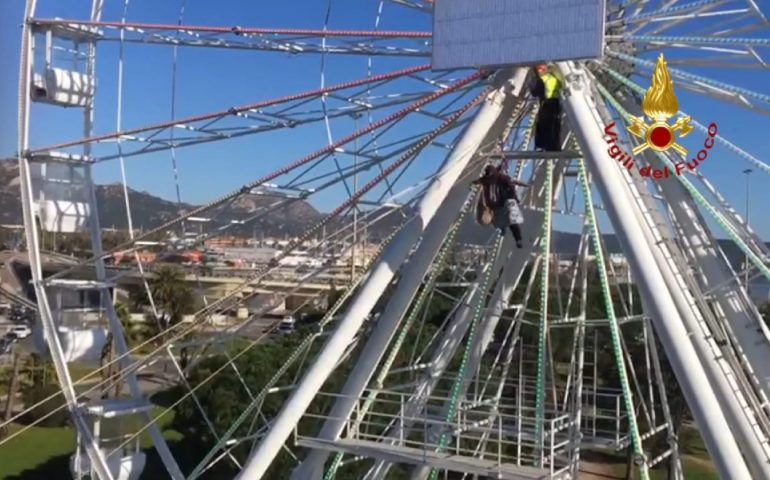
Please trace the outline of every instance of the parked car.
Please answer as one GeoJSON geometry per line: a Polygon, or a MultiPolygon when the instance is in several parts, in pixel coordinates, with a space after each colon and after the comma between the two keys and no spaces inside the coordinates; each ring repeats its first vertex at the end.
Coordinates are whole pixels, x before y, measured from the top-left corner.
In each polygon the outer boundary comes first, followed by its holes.
{"type": "Polygon", "coordinates": [[[20,339],[23,339],[27,337],[32,333],[30,328],[26,325],[15,325],[10,332],[20,339]]]}
{"type": "Polygon", "coordinates": [[[296,320],[292,315],[288,315],[283,317],[279,325],[279,331],[289,332],[294,331],[296,327],[296,320]]]}

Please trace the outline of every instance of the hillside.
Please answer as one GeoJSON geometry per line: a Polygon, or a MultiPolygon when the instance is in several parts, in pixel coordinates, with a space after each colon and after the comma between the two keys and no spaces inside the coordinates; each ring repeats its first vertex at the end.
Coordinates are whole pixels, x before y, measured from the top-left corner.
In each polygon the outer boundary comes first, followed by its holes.
{"type": "MultiPolygon", "coordinates": [[[[265,232],[265,235],[295,235],[304,231],[308,226],[321,217],[320,213],[308,203],[304,201],[297,201],[281,209],[272,211],[252,226],[244,227],[243,233],[253,233],[255,227],[265,232]]],[[[134,228],[148,229],[159,225],[195,208],[197,206],[184,203],[180,204],[147,193],[129,189],[129,197],[134,228]]],[[[18,188],[18,168],[15,160],[0,160],[0,224],[22,224],[21,205],[18,188]]],[[[96,192],[101,227],[123,229],[127,228],[127,218],[122,184],[97,185],[96,192]]],[[[227,208],[207,214],[212,217],[217,213],[216,219],[217,223],[228,223],[232,220],[242,220],[248,218],[265,206],[271,204],[275,200],[262,196],[240,197],[227,208]]]]}
{"type": "MultiPolygon", "coordinates": [[[[248,225],[230,231],[247,235],[262,234],[268,236],[299,235],[322,218],[322,214],[306,201],[296,201],[280,209],[274,210],[248,225]]],[[[188,204],[179,204],[147,193],[129,189],[129,194],[134,228],[153,228],[197,206],[188,204]]],[[[21,224],[21,205],[18,189],[18,169],[15,160],[0,160],[0,224],[21,224]]],[[[120,184],[97,185],[97,200],[100,222],[103,227],[122,229],[127,227],[123,190],[120,184]]],[[[273,197],[251,195],[236,199],[230,206],[205,214],[221,224],[250,218],[275,201],[273,197]]],[[[413,216],[414,210],[405,208],[404,212],[388,215],[367,233],[373,242],[384,238],[403,221],[403,216],[413,216]]],[[[483,244],[493,231],[488,228],[478,228],[471,214],[461,229],[459,239],[460,243],[483,244]]],[[[555,251],[567,255],[576,254],[579,243],[579,234],[556,231],[552,240],[555,251]]],[[[743,259],[743,254],[731,240],[720,240],[720,244],[731,263],[737,267],[743,259]]],[[[605,244],[609,253],[620,253],[621,249],[617,238],[613,235],[604,235],[605,244]]],[[[349,219],[342,218],[328,225],[328,231],[333,230],[349,219]]],[[[385,213],[388,209],[384,208],[372,215],[373,219],[385,213]]],[[[525,236],[531,232],[524,232],[525,236]]]]}

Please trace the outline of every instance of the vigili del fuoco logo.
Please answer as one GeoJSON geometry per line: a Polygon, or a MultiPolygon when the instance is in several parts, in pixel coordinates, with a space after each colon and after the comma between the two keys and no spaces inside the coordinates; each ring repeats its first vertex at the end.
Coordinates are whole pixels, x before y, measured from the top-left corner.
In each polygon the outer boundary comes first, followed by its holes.
{"type": "MultiPolygon", "coordinates": [[[[679,104],[664,56],[661,54],[658,59],[650,87],[647,91],[642,102],[642,111],[653,122],[648,124],[644,116],[639,117],[633,116],[627,130],[634,136],[644,141],[632,149],[632,153],[636,155],[649,149],[659,152],[665,152],[672,149],[686,159],[688,150],[677,142],[677,131],[679,139],[693,132],[692,120],[691,116],[679,116],[672,125],[668,120],[679,112],[679,104]]],[[[693,170],[707,159],[709,150],[713,147],[718,125],[711,123],[708,128],[708,136],[704,142],[704,148],[700,150],[694,158],[688,161],[679,161],[675,166],[676,174],[680,175],[685,169],[693,170]]],[[[605,127],[606,140],[609,146],[608,154],[630,170],[635,164],[634,158],[622,149],[617,143],[618,135],[615,129],[615,121],[605,127]]],[[[655,169],[650,165],[639,168],[641,176],[648,176],[657,179],[669,177],[671,173],[666,165],[661,169],[655,169]]]]}

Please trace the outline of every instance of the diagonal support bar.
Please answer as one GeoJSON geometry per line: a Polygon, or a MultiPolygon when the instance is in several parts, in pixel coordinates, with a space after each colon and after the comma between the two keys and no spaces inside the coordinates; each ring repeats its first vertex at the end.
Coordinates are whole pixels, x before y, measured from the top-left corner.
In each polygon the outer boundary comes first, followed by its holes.
{"type": "MultiPolygon", "coordinates": [[[[313,364],[307,371],[277,417],[270,430],[252,453],[238,479],[253,479],[262,478],[276,455],[299,421],[312,400],[334,369],[338,360],[361,327],[365,317],[369,313],[407,257],[413,245],[417,243],[451,189],[480,147],[487,132],[497,122],[507,102],[520,91],[514,91],[513,74],[509,72],[500,72],[496,81],[496,89],[489,94],[477,115],[457,144],[419,203],[417,216],[404,227],[384,251],[358,295],[352,303],[347,313],[321,350],[313,364]]],[[[515,75],[523,85],[526,70],[520,69],[515,75]]]]}

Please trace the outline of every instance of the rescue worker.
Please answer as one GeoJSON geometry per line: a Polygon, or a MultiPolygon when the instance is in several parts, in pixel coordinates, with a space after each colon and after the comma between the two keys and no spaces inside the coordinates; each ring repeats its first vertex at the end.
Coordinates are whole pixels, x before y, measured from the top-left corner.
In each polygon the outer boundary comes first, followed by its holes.
{"type": "Polygon", "coordinates": [[[559,98],[561,87],[561,81],[550,69],[546,64],[537,65],[538,75],[530,87],[531,94],[539,100],[539,107],[535,127],[535,150],[559,151],[561,147],[561,106],[559,98]]]}
{"type": "Polygon", "coordinates": [[[485,204],[495,211],[493,223],[500,231],[501,235],[505,234],[505,229],[510,229],[518,248],[522,248],[522,235],[520,225],[524,222],[516,190],[517,186],[529,187],[529,184],[513,179],[500,169],[490,164],[485,167],[483,176],[471,183],[477,185],[482,185],[485,204]]]}

